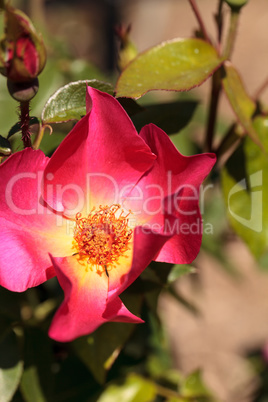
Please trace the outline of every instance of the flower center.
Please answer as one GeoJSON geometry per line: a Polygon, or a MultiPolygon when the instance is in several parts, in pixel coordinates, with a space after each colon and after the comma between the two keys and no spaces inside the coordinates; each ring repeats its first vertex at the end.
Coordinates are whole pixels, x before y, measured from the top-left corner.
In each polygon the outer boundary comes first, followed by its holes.
{"type": "Polygon", "coordinates": [[[76,225],[74,229],[74,238],[73,245],[79,255],[82,260],[86,259],[91,269],[95,267],[97,273],[101,275],[104,271],[108,277],[108,272],[117,265],[119,258],[125,254],[129,248],[129,243],[134,231],[128,227],[128,218],[129,214],[125,215],[119,204],[114,204],[110,206],[99,206],[99,209],[93,208],[87,217],[82,217],[81,213],[76,214],[76,225]]]}

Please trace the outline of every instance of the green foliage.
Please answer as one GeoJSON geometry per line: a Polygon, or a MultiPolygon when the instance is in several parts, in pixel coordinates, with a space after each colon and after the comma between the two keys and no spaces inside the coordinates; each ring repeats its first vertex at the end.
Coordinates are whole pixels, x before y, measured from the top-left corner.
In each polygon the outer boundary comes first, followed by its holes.
{"type": "Polygon", "coordinates": [[[156,387],[152,382],[145,379],[135,374],[132,374],[127,377],[126,381],[122,384],[117,385],[115,384],[109,386],[104,392],[98,400],[98,402],[116,402],[120,401],[129,402],[149,402],[153,400],[156,396],[156,387]]]}
{"type": "Polygon", "coordinates": [[[214,398],[212,397],[210,392],[204,384],[202,378],[200,371],[199,370],[189,375],[182,383],[180,387],[180,391],[183,396],[190,399],[195,398],[199,401],[206,402],[210,402],[214,401],[214,398]]]}
{"type": "Polygon", "coordinates": [[[43,331],[37,328],[26,328],[25,334],[24,357],[24,370],[20,386],[20,389],[26,402],[33,402],[31,401],[42,402],[48,400],[52,392],[53,382],[53,377],[51,369],[52,365],[52,347],[51,342],[43,331]],[[39,347],[41,343],[42,348],[39,347]]]}
{"type": "Polygon", "coordinates": [[[6,156],[10,155],[12,151],[11,150],[11,146],[8,140],[5,138],[1,136],[0,137],[0,155],[6,156]]]}
{"type": "MultiPolygon", "coordinates": [[[[95,378],[100,384],[104,384],[106,379],[107,373],[111,368],[114,362],[117,358],[120,352],[136,326],[134,324],[120,323],[106,323],[95,331],[92,335],[78,339],[74,341],[74,347],[77,354],[84,363],[90,370],[95,378]]],[[[141,306],[141,295],[132,295],[128,293],[125,296],[124,300],[134,314],[139,314],[141,306]]]]}
{"type": "MultiPolygon", "coordinates": [[[[8,139],[15,134],[21,131],[20,123],[19,122],[17,123],[10,128],[12,129],[10,129],[7,137],[8,139]]],[[[35,117],[31,117],[29,121],[29,126],[36,124],[39,124],[39,119],[35,117]]]]}
{"type": "Polygon", "coordinates": [[[254,119],[254,128],[265,150],[265,154],[250,138],[246,138],[242,145],[235,151],[228,161],[222,172],[222,187],[228,216],[232,226],[235,231],[247,244],[253,254],[256,258],[260,258],[268,248],[268,212],[266,207],[268,200],[268,161],[267,157],[268,147],[268,121],[267,117],[259,116],[254,119]]]}
{"type": "Polygon", "coordinates": [[[196,270],[193,266],[189,265],[185,265],[177,264],[175,265],[174,265],[168,276],[168,282],[171,283],[178,279],[187,274],[194,273],[196,272],[196,270]]]}
{"type": "Polygon", "coordinates": [[[240,76],[237,71],[230,62],[226,62],[224,66],[224,70],[222,82],[223,87],[226,93],[228,99],[239,121],[244,128],[246,133],[250,136],[253,141],[261,147],[263,146],[255,130],[252,122],[252,118],[256,109],[256,106],[252,99],[250,98],[245,89],[240,76]]]}
{"type": "Polygon", "coordinates": [[[177,389],[170,389],[136,374],[129,374],[123,383],[114,383],[108,386],[97,401],[102,402],[124,401],[125,402],[149,402],[157,400],[157,396],[164,397],[166,401],[189,402],[193,401],[200,402],[216,402],[211,393],[203,383],[200,372],[196,371],[185,378],[181,377],[177,380],[176,385],[177,389]]]}
{"type": "Polygon", "coordinates": [[[41,118],[44,124],[53,123],[65,122],[71,120],[79,120],[82,116],[86,114],[86,106],[85,102],[86,86],[91,86],[100,90],[111,94],[113,93],[113,89],[111,85],[97,80],[85,80],[70,83],[61,88],[49,98],[43,109],[41,118]]]}
{"type": "Polygon", "coordinates": [[[197,102],[191,100],[187,101],[179,100],[178,101],[160,104],[160,103],[152,105],[147,105],[139,112],[134,115],[132,119],[137,130],[140,131],[142,127],[149,123],[153,123],[164,130],[168,134],[174,134],[180,132],[190,121],[193,116],[195,110],[197,106],[197,102]]]}
{"type": "Polygon", "coordinates": [[[9,331],[0,337],[0,388],[1,402],[10,402],[19,384],[22,375],[23,369],[23,363],[21,360],[18,340],[14,332],[9,330],[9,331]]]}
{"type": "MultiPolygon", "coordinates": [[[[228,260],[223,246],[229,233],[224,206],[233,230],[248,246],[254,256],[267,266],[268,248],[268,131],[268,118],[260,103],[250,96],[236,67],[229,61],[225,61],[224,54],[230,55],[233,43],[228,44],[229,53],[220,50],[225,48],[221,35],[221,7],[223,2],[219,0],[219,14],[216,19],[219,43],[214,45],[201,25],[199,35],[207,40],[194,38],[176,39],[162,43],[140,54],[129,63],[134,46],[123,61],[125,68],[118,78],[115,90],[118,99],[129,115],[138,131],[146,124],[153,123],[163,129],[181,152],[190,155],[202,152],[203,132],[212,142],[204,151],[215,151],[221,156],[227,151],[231,158],[220,162],[212,177],[211,193],[201,200],[207,205],[201,217],[214,228],[209,234],[204,229],[202,251],[211,254],[232,274],[238,273],[228,260]],[[209,113],[197,106],[202,102],[187,94],[171,96],[164,103],[159,94],[149,94],[138,103],[134,100],[153,90],[187,91],[203,83],[213,75],[209,113]],[[223,91],[234,111],[235,122],[219,124],[217,117],[218,102],[223,91]],[[237,140],[241,144],[235,149],[231,149],[237,140]],[[221,194],[219,190],[219,176],[221,176],[221,194]]],[[[175,283],[185,275],[198,274],[194,261],[191,265],[176,265],[153,262],[120,297],[132,313],[142,317],[145,323],[139,325],[111,322],[104,324],[93,333],[67,344],[61,344],[48,339],[47,332],[54,312],[62,300],[62,293],[54,280],[21,294],[12,293],[0,287],[0,402],[54,402],[58,401],[77,402],[137,402],[155,401],[180,402],[217,402],[205,383],[199,370],[186,376],[172,368],[171,350],[157,310],[159,294],[165,292],[194,317],[199,314],[199,307],[177,290],[175,283]]],[[[85,92],[88,85],[113,95],[114,89],[103,72],[84,60],[73,58],[58,41],[55,45],[53,37],[48,63],[40,78],[40,91],[31,103],[30,129],[38,136],[45,127],[52,128],[50,133],[46,130],[39,148],[49,157],[74,125],[86,112],[85,92]]],[[[0,160],[22,148],[20,137],[21,125],[16,114],[16,103],[8,94],[3,78],[0,82],[1,97],[0,104],[1,133],[0,138],[0,160]]],[[[247,0],[224,0],[231,8],[232,15],[238,16],[239,9],[246,4],[247,0]]],[[[234,19],[227,38],[232,38],[236,28],[234,19]]],[[[192,345],[181,345],[186,351],[192,345]]]]}
{"type": "Polygon", "coordinates": [[[139,98],[147,92],[154,90],[162,90],[185,91],[202,84],[215,70],[219,68],[223,61],[212,46],[204,41],[197,39],[174,39],[176,40],[166,42],[154,47],[139,55],[131,62],[127,66],[119,77],[116,87],[116,93],[118,97],[128,97],[139,98]]]}

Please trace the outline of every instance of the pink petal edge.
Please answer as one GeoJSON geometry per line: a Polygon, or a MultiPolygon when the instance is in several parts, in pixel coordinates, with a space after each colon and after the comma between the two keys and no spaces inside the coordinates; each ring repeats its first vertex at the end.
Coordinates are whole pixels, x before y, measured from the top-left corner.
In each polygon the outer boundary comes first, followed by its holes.
{"type": "Polygon", "coordinates": [[[110,301],[107,300],[108,284],[108,278],[105,273],[99,276],[96,272],[88,270],[86,273],[84,266],[79,263],[76,257],[60,258],[55,258],[51,255],[51,260],[55,269],[60,284],[64,292],[64,300],[53,318],[49,331],[49,336],[53,339],[62,342],[69,342],[80,336],[89,334],[98,328],[99,326],[108,321],[114,321],[138,323],[143,321],[127,310],[120,299],[117,296],[110,301]]]}
{"type": "Polygon", "coordinates": [[[56,227],[56,216],[40,202],[40,181],[45,167],[49,160],[40,150],[37,151],[27,148],[10,156],[4,163],[0,165],[1,183],[0,201],[1,205],[0,218],[1,225],[0,238],[0,252],[1,256],[0,269],[0,284],[10,290],[24,292],[27,288],[39,285],[55,275],[54,269],[49,258],[48,251],[52,252],[56,255],[66,255],[69,246],[68,239],[65,235],[65,227],[56,227]]]}

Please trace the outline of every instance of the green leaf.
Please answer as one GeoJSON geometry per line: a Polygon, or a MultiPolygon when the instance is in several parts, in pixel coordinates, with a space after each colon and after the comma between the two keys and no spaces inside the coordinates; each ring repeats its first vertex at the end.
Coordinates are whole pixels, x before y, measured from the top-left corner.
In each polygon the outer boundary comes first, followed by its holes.
{"type": "Polygon", "coordinates": [[[156,270],[154,269],[150,266],[148,266],[141,274],[139,278],[143,283],[143,290],[142,288],[143,293],[153,290],[157,288],[162,289],[162,288],[164,284],[158,276],[156,270]]]}
{"type": "Polygon", "coordinates": [[[21,391],[26,402],[46,402],[46,399],[42,389],[40,385],[38,374],[37,367],[33,366],[29,366],[24,372],[21,385],[21,391]]]}
{"type": "MultiPolygon", "coordinates": [[[[227,255],[223,246],[223,233],[228,232],[228,221],[226,218],[226,214],[225,205],[222,193],[218,192],[218,189],[211,187],[212,192],[209,197],[206,198],[206,208],[201,207],[202,211],[203,227],[202,248],[205,252],[210,254],[220,262],[220,268],[224,269],[225,272],[231,275],[233,279],[240,277],[240,273],[235,265],[227,255]]],[[[205,189],[201,198],[204,202],[204,197],[205,189]]],[[[208,183],[208,189],[212,185],[208,183]]]]}
{"type": "Polygon", "coordinates": [[[20,389],[26,402],[46,402],[49,396],[52,392],[52,384],[53,386],[51,369],[52,361],[52,357],[51,342],[47,336],[47,334],[37,328],[27,328],[25,331],[25,348],[24,352],[25,360],[25,367],[21,381],[20,389]]]}
{"type": "Polygon", "coordinates": [[[15,292],[12,292],[8,290],[3,287],[0,287],[0,315],[2,315],[6,317],[10,322],[14,321],[18,321],[21,319],[20,304],[20,294],[15,292]]]}
{"type": "MultiPolygon", "coordinates": [[[[21,126],[20,122],[17,122],[16,124],[12,126],[12,127],[9,131],[7,138],[9,138],[13,135],[21,131],[21,126]]],[[[30,117],[29,126],[37,124],[40,124],[40,122],[38,118],[36,117],[30,117]]]]}
{"type": "Polygon", "coordinates": [[[163,263],[152,261],[150,264],[150,266],[154,271],[157,276],[158,277],[161,284],[163,286],[167,281],[168,276],[173,267],[173,264],[167,263],[163,263]]]}
{"type": "Polygon", "coordinates": [[[239,121],[247,133],[256,144],[262,147],[262,145],[254,128],[252,121],[253,116],[256,109],[256,105],[247,93],[241,78],[239,74],[229,61],[224,64],[222,83],[223,87],[231,106],[239,121]]]}
{"type": "MultiPolygon", "coordinates": [[[[117,323],[109,322],[98,328],[92,335],[75,340],[73,343],[76,353],[92,373],[97,381],[102,384],[105,380],[107,372],[111,367],[118,356],[121,350],[130,336],[135,327],[135,324],[123,323],[117,323]]],[[[124,294],[124,302],[133,314],[138,314],[141,307],[142,295],[132,294],[124,294]]]]}
{"type": "Polygon", "coordinates": [[[0,314],[0,342],[4,339],[8,332],[9,333],[11,331],[12,327],[12,320],[11,322],[10,318],[0,314]]]}
{"type": "Polygon", "coordinates": [[[11,401],[14,394],[19,384],[23,369],[23,364],[20,358],[19,353],[18,342],[16,336],[13,332],[9,332],[2,340],[0,344],[0,388],[1,402],[7,402],[11,401]]]}
{"type": "Polygon", "coordinates": [[[119,385],[115,384],[112,384],[105,390],[97,401],[98,402],[116,402],[120,401],[129,402],[150,402],[155,400],[156,394],[156,388],[153,382],[147,380],[135,374],[130,374],[127,378],[125,382],[119,385]]]}
{"type": "Polygon", "coordinates": [[[100,90],[109,94],[113,94],[113,88],[111,84],[96,80],[82,80],[80,81],[72,82],[64,86],[54,93],[49,99],[45,105],[41,117],[44,124],[65,122],[71,120],[79,120],[82,116],[86,114],[86,101],[85,103],[86,87],[87,85],[100,90]]]}
{"type": "Polygon", "coordinates": [[[166,103],[154,105],[146,105],[142,111],[134,115],[132,119],[137,131],[140,131],[142,127],[149,123],[153,123],[159,127],[163,130],[168,134],[173,134],[177,133],[181,130],[190,122],[198,103],[195,101],[178,101],[174,102],[166,103]]]}
{"type": "Polygon", "coordinates": [[[134,100],[130,98],[119,98],[117,99],[121,105],[125,110],[130,117],[137,114],[141,112],[145,109],[134,100]]]}
{"type": "Polygon", "coordinates": [[[223,61],[218,55],[216,51],[211,45],[204,41],[199,39],[179,39],[165,42],[150,49],[139,55],[131,62],[127,66],[120,76],[116,86],[116,91],[117,97],[129,97],[138,98],[152,90],[163,90],[186,91],[203,83],[215,70],[219,68],[223,61]]]}
{"type": "Polygon", "coordinates": [[[210,392],[204,384],[202,379],[201,372],[198,370],[188,376],[183,382],[179,390],[180,394],[188,398],[199,398],[195,400],[198,401],[200,397],[201,399],[202,397],[202,402],[208,401],[207,402],[213,401],[212,397],[210,392]]]}
{"type": "Polygon", "coordinates": [[[10,143],[9,143],[8,139],[7,139],[0,135],[0,155],[9,156],[11,153],[12,152],[10,143]]]}
{"type": "Polygon", "coordinates": [[[168,276],[168,283],[172,283],[173,282],[179,278],[185,275],[186,275],[197,272],[196,271],[196,270],[193,266],[186,264],[177,264],[176,266],[175,264],[168,276]]]}
{"type": "MultiPolygon", "coordinates": [[[[43,137],[40,145],[40,149],[48,156],[51,156],[52,154],[55,150],[60,144],[66,136],[68,133],[58,130],[59,125],[53,131],[53,135],[50,134],[48,130],[47,129],[43,137]]],[[[71,126],[70,129],[71,131],[71,126]]]]}
{"type": "Polygon", "coordinates": [[[85,402],[96,401],[96,397],[95,393],[99,391],[99,388],[91,375],[85,366],[77,356],[74,356],[64,344],[55,344],[55,350],[57,354],[56,373],[54,374],[55,386],[55,390],[52,397],[46,400],[46,402],[85,402]]]}
{"type": "MultiPolygon", "coordinates": [[[[246,243],[255,257],[260,258],[268,248],[268,211],[266,207],[268,203],[268,156],[254,143],[247,137],[243,143],[229,159],[222,172],[222,188],[227,210],[227,215],[234,230],[246,243]]],[[[254,119],[254,127],[263,146],[266,152],[268,152],[268,117],[259,116],[254,119]]]]}

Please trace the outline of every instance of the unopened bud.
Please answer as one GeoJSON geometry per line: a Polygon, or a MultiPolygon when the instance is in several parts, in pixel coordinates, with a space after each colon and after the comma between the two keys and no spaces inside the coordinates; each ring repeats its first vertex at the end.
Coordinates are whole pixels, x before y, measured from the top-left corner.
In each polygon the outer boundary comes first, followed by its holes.
{"type": "Polygon", "coordinates": [[[10,95],[16,100],[20,102],[30,101],[36,94],[38,92],[39,84],[39,83],[37,78],[33,79],[33,80],[25,82],[15,82],[11,80],[7,79],[7,84],[10,95]]]}
{"type": "Polygon", "coordinates": [[[10,80],[16,82],[23,82],[30,81],[37,77],[44,68],[46,61],[46,53],[43,41],[41,36],[35,29],[31,21],[23,12],[8,5],[5,5],[5,34],[3,38],[0,42],[0,72],[10,80]]]}

